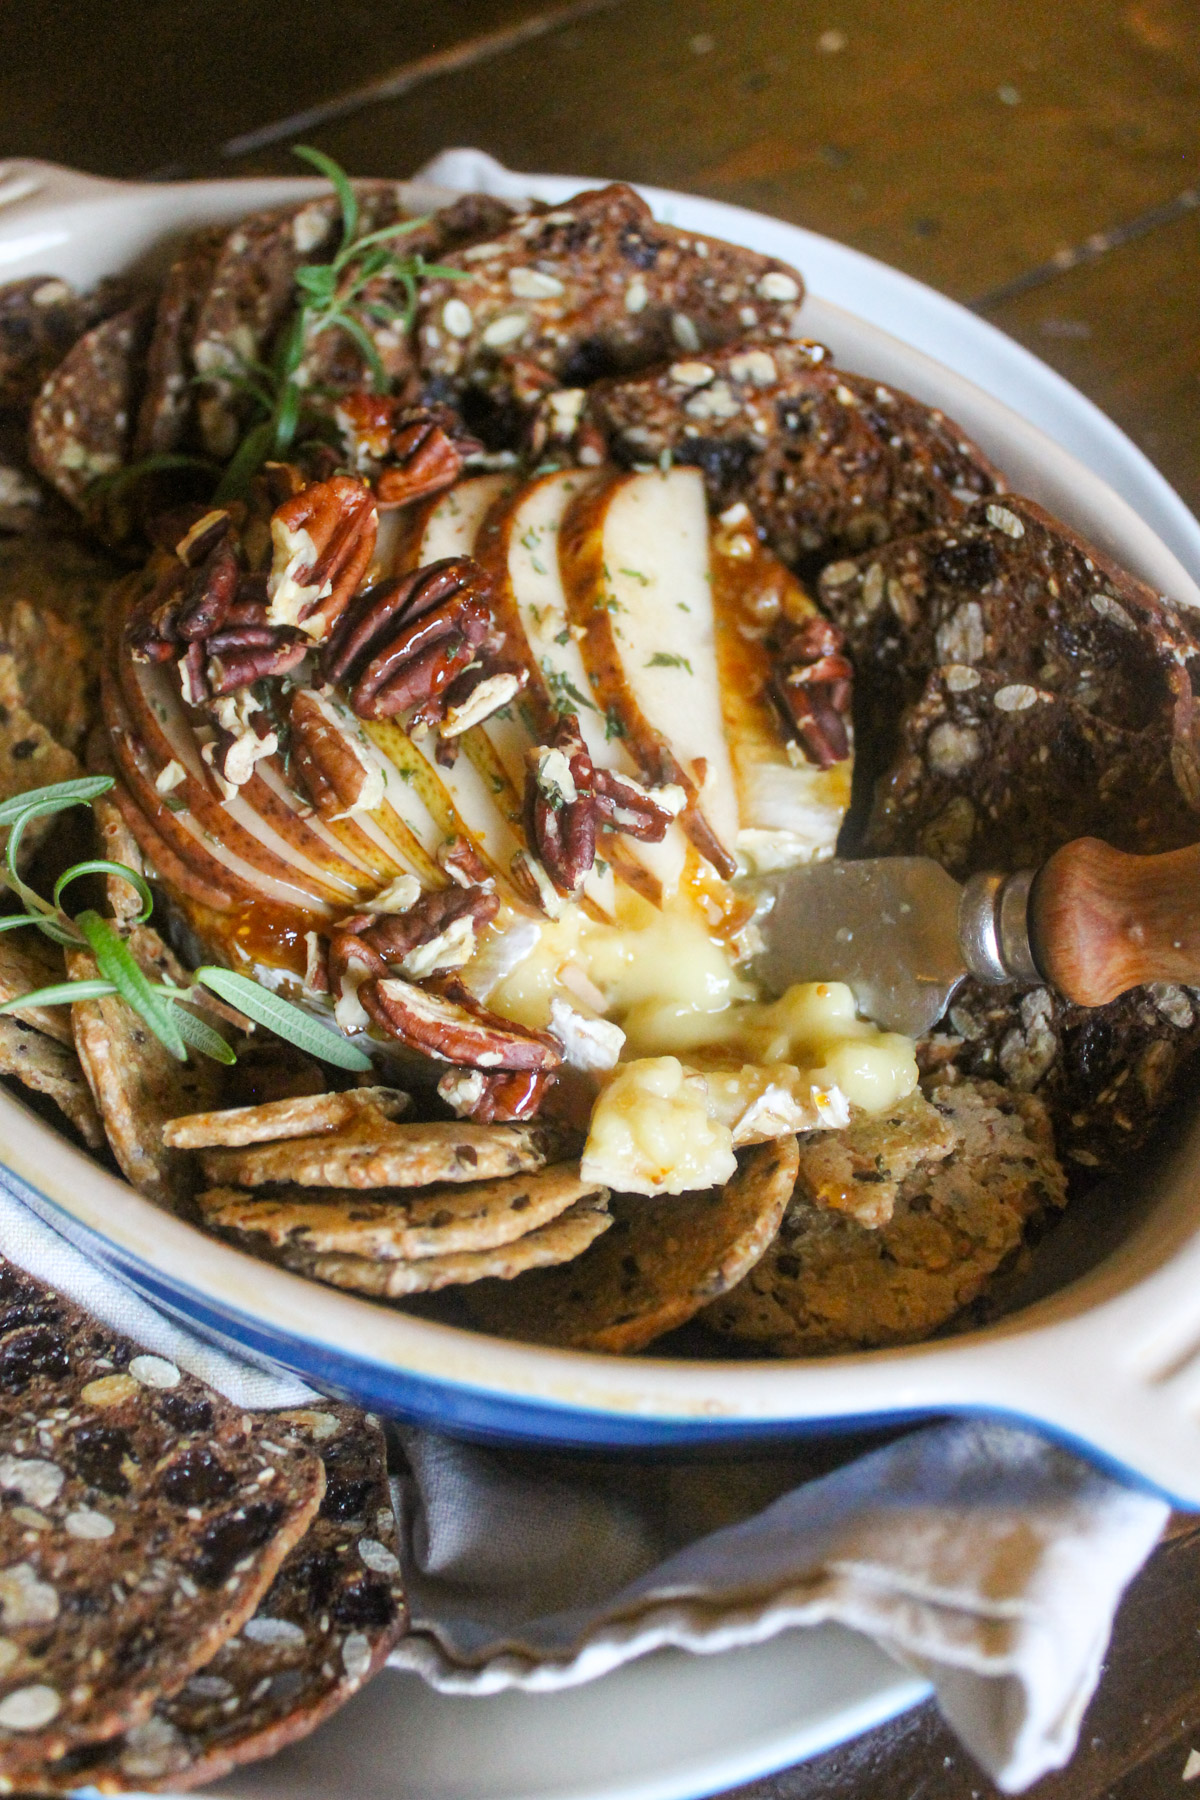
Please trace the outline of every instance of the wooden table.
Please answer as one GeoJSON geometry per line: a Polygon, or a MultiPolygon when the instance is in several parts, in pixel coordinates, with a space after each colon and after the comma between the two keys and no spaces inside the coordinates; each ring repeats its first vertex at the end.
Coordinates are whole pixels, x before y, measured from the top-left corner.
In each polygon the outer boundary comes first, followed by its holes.
{"type": "MultiPolygon", "coordinates": [[[[1059,0],[1001,6],[970,0],[598,0],[308,0],[248,9],[241,0],[128,0],[107,9],[10,0],[0,13],[0,155],[37,155],[118,177],[290,171],[289,143],[312,141],[360,174],[405,175],[446,145],[481,145],[512,166],[598,173],[671,185],[778,214],[864,249],[965,301],[1062,371],[1133,435],[1193,508],[1200,508],[1200,146],[1200,17],[1194,0],[1059,0]]],[[[1125,1601],[1105,1674],[1071,1768],[1034,1789],[1039,1800],[1158,1800],[1180,1794],[1190,1751],[1200,1744],[1200,1525],[1181,1519],[1125,1601]]],[[[990,1800],[996,1792],[926,1706],[838,1751],[738,1792],[745,1800],[990,1800]]]]}

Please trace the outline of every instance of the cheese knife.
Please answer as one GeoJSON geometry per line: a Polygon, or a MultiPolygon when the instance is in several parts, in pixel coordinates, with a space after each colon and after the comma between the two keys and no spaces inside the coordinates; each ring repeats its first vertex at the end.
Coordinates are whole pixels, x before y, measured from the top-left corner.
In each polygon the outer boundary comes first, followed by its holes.
{"type": "Polygon", "coordinates": [[[894,857],[807,865],[746,883],[758,897],[763,949],[753,962],[754,974],[776,995],[795,982],[836,979],[851,986],[861,1011],[885,1028],[916,1038],[933,1027],[968,974],[988,984],[1048,985],[1085,1008],[1103,1004],[1129,989],[1152,981],[1200,985],[1200,844],[1153,856],[1129,855],[1091,837],[1066,843],[1037,871],[975,875],[962,885],[929,857],[894,857]]]}

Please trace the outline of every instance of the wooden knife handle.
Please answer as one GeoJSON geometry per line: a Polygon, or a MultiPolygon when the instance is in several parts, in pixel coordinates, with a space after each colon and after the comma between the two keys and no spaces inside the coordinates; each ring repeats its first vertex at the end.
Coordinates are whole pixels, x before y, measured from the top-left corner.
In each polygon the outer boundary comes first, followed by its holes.
{"type": "Polygon", "coordinates": [[[1091,837],[1072,841],[1055,853],[1038,873],[1029,900],[1029,928],[1035,959],[1049,981],[1066,997],[1083,1006],[1099,1006],[1137,985],[1158,981],[1200,986],[1200,843],[1156,856],[1129,855],[1091,837]]]}

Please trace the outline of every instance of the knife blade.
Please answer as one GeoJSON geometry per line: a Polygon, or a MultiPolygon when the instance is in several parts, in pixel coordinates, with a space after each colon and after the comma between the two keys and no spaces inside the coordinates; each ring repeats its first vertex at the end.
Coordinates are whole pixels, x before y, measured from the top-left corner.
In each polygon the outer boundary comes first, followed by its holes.
{"type": "Polygon", "coordinates": [[[1004,875],[976,872],[962,886],[930,858],[902,857],[810,864],[741,884],[754,899],[763,948],[751,967],[768,991],[779,994],[796,981],[841,980],[851,987],[862,1012],[889,1029],[919,1037],[939,1019],[966,974],[989,984],[1047,984],[1080,1007],[1098,1007],[1131,989],[1155,981],[1200,986],[1200,842],[1151,856],[1130,855],[1091,837],[1063,844],[1040,869],[1004,875]]]}
{"type": "Polygon", "coordinates": [[[753,973],[769,992],[778,994],[794,983],[821,980],[843,981],[854,991],[860,1011],[887,1029],[919,1037],[940,1018],[969,969],[958,939],[962,886],[931,858],[899,857],[806,865],[749,883],[761,908],[757,919],[765,946],[753,963],[753,973]]]}

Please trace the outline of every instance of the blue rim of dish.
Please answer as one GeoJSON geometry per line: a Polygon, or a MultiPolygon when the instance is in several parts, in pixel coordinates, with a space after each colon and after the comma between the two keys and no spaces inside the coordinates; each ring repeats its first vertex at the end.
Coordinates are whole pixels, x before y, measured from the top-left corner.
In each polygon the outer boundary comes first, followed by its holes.
{"type": "Polygon", "coordinates": [[[169,1316],[233,1356],[296,1375],[325,1392],[408,1424],[484,1444],[597,1452],[734,1449],[820,1436],[846,1436],[914,1426],[949,1418],[991,1420],[1027,1430],[1070,1451],[1119,1482],[1187,1510],[1195,1503],[1151,1481],[1127,1464],[1060,1426],[999,1406],[952,1405],[799,1419],[701,1419],[664,1412],[636,1415],[570,1405],[550,1399],[530,1400],[444,1378],[412,1372],[268,1326],[232,1307],[221,1305],[118,1248],[101,1234],[81,1224],[48,1195],[0,1165],[0,1186],[62,1236],[169,1316]]]}

